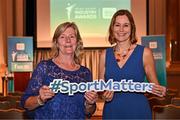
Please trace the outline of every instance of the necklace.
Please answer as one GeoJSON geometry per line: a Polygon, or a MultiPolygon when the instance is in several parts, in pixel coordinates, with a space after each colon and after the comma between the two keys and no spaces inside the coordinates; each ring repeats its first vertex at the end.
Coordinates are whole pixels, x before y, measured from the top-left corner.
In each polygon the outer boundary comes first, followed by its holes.
{"type": "Polygon", "coordinates": [[[125,50],[124,49],[121,53],[116,51],[115,49],[114,51],[116,59],[117,62],[121,62],[120,61],[125,59],[129,53],[129,52],[131,49],[131,43],[129,47],[129,48],[125,50]]]}

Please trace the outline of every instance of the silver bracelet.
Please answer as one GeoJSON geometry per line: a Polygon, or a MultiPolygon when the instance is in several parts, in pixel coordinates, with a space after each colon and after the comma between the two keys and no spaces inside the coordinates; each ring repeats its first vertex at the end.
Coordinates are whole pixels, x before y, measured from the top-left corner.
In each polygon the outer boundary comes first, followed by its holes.
{"type": "Polygon", "coordinates": [[[87,107],[93,107],[91,106],[95,105],[95,103],[91,104],[87,103],[87,101],[85,101],[84,105],[87,107]]]}
{"type": "Polygon", "coordinates": [[[45,105],[44,104],[44,102],[40,99],[40,95],[38,95],[37,100],[38,104],[41,106],[45,105]]]}

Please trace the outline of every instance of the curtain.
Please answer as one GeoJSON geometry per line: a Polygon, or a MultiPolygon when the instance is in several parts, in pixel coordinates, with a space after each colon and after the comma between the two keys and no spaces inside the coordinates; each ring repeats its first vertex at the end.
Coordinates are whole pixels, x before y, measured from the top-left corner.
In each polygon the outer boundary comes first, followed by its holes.
{"type": "MultiPolygon", "coordinates": [[[[100,55],[103,49],[85,49],[82,57],[81,64],[81,65],[85,66],[91,70],[93,78],[93,80],[97,80],[98,79],[99,65],[99,61],[100,55]]],[[[34,68],[35,68],[38,63],[42,60],[46,60],[50,58],[50,49],[37,49],[36,51],[35,49],[34,56],[34,64],[33,62],[34,68]]]]}

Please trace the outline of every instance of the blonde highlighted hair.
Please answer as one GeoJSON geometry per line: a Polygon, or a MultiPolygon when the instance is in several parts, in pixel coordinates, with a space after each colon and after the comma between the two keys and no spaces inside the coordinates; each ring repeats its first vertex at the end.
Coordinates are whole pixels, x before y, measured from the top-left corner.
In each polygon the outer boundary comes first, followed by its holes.
{"type": "Polygon", "coordinates": [[[52,41],[51,56],[51,58],[54,58],[58,56],[59,54],[58,39],[61,34],[68,28],[70,27],[74,29],[76,34],[77,44],[76,51],[75,49],[74,59],[77,64],[80,64],[80,58],[82,54],[83,47],[83,43],[81,38],[80,33],[77,26],[74,22],[66,22],[61,24],[56,28],[56,29],[54,33],[54,35],[52,41]]]}

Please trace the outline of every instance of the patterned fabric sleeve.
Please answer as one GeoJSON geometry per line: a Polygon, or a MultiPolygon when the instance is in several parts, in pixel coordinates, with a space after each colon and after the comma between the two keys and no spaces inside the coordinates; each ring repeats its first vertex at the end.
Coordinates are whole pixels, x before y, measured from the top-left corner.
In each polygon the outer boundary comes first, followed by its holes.
{"type": "Polygon", "coordinates": [[[31,79],[28,84],[28,87],[26,89],[24,94],[21,99],[21,106],[24,107],[25,101],[31,96],[35,96],[39,94],[39,90],[42,85],[44,79],[47,66],[45,61],[41,61],[37,66],[35,70],[33,71],[31,79]]]}
{"type": "Polygon", "coordinates": [[[88,68],[87,72],[88,72],[86,80],[88,81],[86,82],[92,82],[93,81],[92,78],[92,74],[90,70],[88,68]]]}

